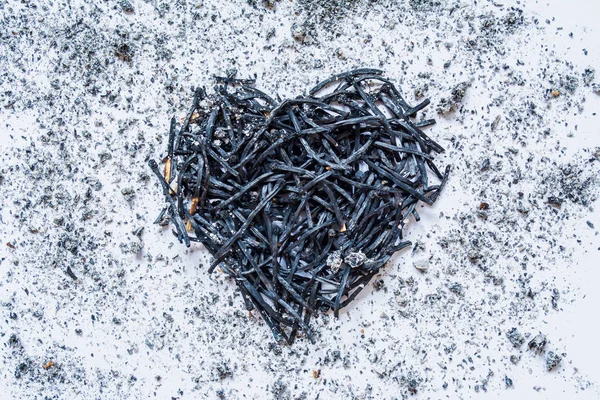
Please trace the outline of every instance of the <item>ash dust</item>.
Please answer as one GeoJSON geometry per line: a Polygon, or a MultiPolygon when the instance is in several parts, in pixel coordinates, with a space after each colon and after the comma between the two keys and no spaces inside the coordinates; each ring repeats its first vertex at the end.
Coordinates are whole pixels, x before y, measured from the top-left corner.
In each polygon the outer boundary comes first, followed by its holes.
{"type": "Polygon", "coordinates": [[[596,364],[579,354],[570,329],[583,329],[586,319],[573,317],[593,294],[599,277],[583,267],[599,254],[597,208],[600,144],[596,134],[600,108],[597,33],[529,1],[485,2],[414,0],[402,2],[357,0],[324,2],[284,1],[142,0],[56,3],[6,0],[0,2],[0,195],[3,201],[0,207],[0,391],[10,398],[216,398],[339,399],[468,398],[484,396],[547,398],[598,398],[596,364]],[[184,250],[165,226],[151,224],[160,211],[161,194],[146,165],[148,158],[162,159],[171,116],[184,117],[196,86],[212,86],[211,77],[236,69],[240,77],[257,77],[257,87],[285,98],[299,94],[323,78],[358,66],[382,68],[414,105],[424,96],[433,102],[422,117],[439,121],[425,132],[447,149],[439,162],[454,166],[449,184],[434,208],[420,208],[421,223],[406,230],[414,249],[401,251],[337,320],[327,313],[316,318],[317,344],[300,337],[293,347],[277,344],[259,317],[247,313],[233,283],[222,274],[206,275],[209,258],[200,244],[184,250]]]}

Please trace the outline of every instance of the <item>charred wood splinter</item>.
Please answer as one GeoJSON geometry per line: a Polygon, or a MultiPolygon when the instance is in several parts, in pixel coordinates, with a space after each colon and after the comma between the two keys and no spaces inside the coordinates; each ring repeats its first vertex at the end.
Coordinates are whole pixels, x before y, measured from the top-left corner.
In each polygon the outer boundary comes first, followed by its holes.
{"type": "Polygon", "coordinates": [[[254,87],[254,80],[217,76],[213,95],[208,95],[204,89],[197,89],[189,112],[179,125],[175,119],[171,120],[164,170],[153,159],[148,163],[161,184],[167,206],[159,220],[168,212],[179,241],[189,246],[191,242],[201,242],[214,257],[209,272],[219,268],[235,280],[248,310],[257,310],[276,337],[292,344],[299,331],[314,341],[310,320],[318,311],[332,310],[335,316],[354,299],[395,252],[411,245],[401,233],[411,216],[419,220],[417,205],[421,202],[432,206],[448,179],[449,167],[442,172],[434,165],[434,155],[444,149],[420,129],[435,124],[434,120],[413,121],[417,113],[429,104],[428,99],[413,107],[408,105],[392,82],[384,78],[381,70],[364,68],[336,75],[317,84],[307,95],[279,102],[254,87]]]}

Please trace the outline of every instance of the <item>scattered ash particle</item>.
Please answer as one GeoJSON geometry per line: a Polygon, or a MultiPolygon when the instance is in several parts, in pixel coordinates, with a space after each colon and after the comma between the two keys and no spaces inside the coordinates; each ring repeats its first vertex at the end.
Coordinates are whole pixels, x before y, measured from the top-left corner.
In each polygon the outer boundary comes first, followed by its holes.
{"type": "Polygon", "coordinates": [[[426,249],[426,245],[420,240],[416,240],[414,245],[413,248],[412,253],[415,254],[420,252],[424,252],[426,249]]]}
{"type": "Polygon", "coordinates": [[[528,342],[528,348],[533,351],[537,354],[541,354],[546,346],[547,340],[545,335],[541,333],[537,334],[532,340],[528,342]]]}
{"type": "Polygon", "coordinates": [[[220,363],[221,364],[216,365],[214,370],[216,375],[219,380],[223,380],[227,378],[229,378],[233,376],[233,372],[228,364],[224,362],[220,363]]]}
{"type": "Polygon", "coordinates": [[[438,0],[409,0],[409,4],[412,9],[419,12],[433,12],[439,10],[442,6],[443,3],[438,0]]]}
{"type": "Polygon", "coordinates": [[[405,385],[410,395],[415,395],[418,391],[419,387],[422,382],[422,380],[415,371],[409,371],[407,374],[401,377],[400,382],[405,385]]]}
{"type": "Polygon", "coordinates": [[[489,158],[485,158],[481,163],[480,167],[480,171],[485,171],[489,170],[490,166],[490,160],[489,158]]]}
{"type": "Polygon", "coordinates": [[[122,253],[125,254],[129,253],[132,254],[137,254],[141,252],[143,248],[143,244],[139,241],[138,240],[127,243],[121,243],[119,246],[122,253]]]}
{"type": "Polygon", "coordinates": [[[278,356],[279,356],[283,353],[282,352],[281,346],[273,342],[271,343],[269,343],[269,350],[274,354],[278,356]]]}
{"type": "Polygon", "coordinates": [[[498,115],[491,124],[490,127],[492,131],[495,131],[498,127],[502,119],[503,118],[499,115],[498,115]]]}
{"type": "Polygon", "coordinates": [[[596,228],[595,227],[594,225],[591,221],[587,220],[589,221],[586,221],[586,224],[592,229],[596,228]]]}
{"type": "Polygon", "coordinates": [[[448,286],[448,289],[452,292],[460,296],[464,295],[464,289],[463,285],[458,282],[454,282],[448,286]]]}
{"type": "Polygon", "coordinates": [[[287,385],[283,382],[281,378],[277,379],[272,385],[272,389],[271,390],[275,398],[279,399],[280,398],[284,398],[285,395],[288,390],[287,385]]]}
{"type": "Polygon", "coordinates": [[[516,329],[518,328],[511,328],[510,330],[505,333],[507,337],[514,347],[519,347],[524,343],[525,339],[521,333],[516,329]]]}
{"type": "Polygon", "coordinates": [[[134,199],[136,194],[135,189],[131,188],[132,187],[129,187],[121,189],[121,193],[129,203],[131,201],[134,199]]]}
{"type": "Polygon", "coordinates": [[[557,367],[560,363],[562,361],[562,357],[552,351],[548,351],[545,362],[546,370],[550,371],[557,367]]]}
{"type": "Polygon", "coordinates": [[[70,265],[68,265],[66,270],[66,274],[72,279],[75,281],[78,279],[74,272],[73,271],[70,265]]]}
{"type": "Polygon", "coordinates": [[[447,98],[442,98],[439,102],[436,109],[437,113],[441,115],[447,114],[452,112],[456,110],[463,101],[466,94],[467,90],[470,86],[470,82],[462,82],[453,88],[451,92],[451,96],[447,98]]]}
{"type": "MultiPolygon", "coordinates": [[[[3,113],[2,137],[7,139],[0,171],[0,191],[4,200],[0,228],[3,245],[0,310],[4,322],[1,351],[5,369],[0,375],[6,398],[119,398],[125,389],[140,397],[175,398],[204,394],[219,398],[392,398],[411,399],[410,389],[419,389],[416,396],[438,398],[441,387],[449,398],[471,398],[473,390],[495,392],[520,387],[532,359],[544,365],[530,370],[533,379],[545,373],[564,391],[591,390],[584,377],[596,372],[582,368],[575,374],[546,373],[547,344],[539,357],[529,347],[545,315],[561,313],[562,304],[575,304],[585,294],[561,274],[576,254],[600,254],[597,242],[591,250],[574,242],[594,234],[600,148],[566,159],[579,139],[584,147],[589,131],[579,116],[595,113],[600,84],[586,47],[583,31],[572,34],[579,59],[558,53],[551,38],[570,35],[555,29],[565,18],[536,21],[531,0],[520,1],[522,10],[495,2],[446,2],[438,0],[408,0],[406,4],[363,0],[309,1],[292,2],[252,0],[224,4],[213,0],[171,2],[120,0],[97,2],[69,0],[69,11],[42,2],[10,1],[3,9],[0,102],[3,113]],[[257,313],[223,300],[214,303],[208,292],[228,291],[227,278],[190,275],[199,263],[203,269],[211,262],[200,245],[179,258],[163,239],[171,237],[169,212],[163,213],[158,227],[137,219],[137,215],[154,217],[162,206],[148,210],[148,195],[154,191],[143,160],[164,156],[164,115],[185,116],[191,87],[210,87],[209,73],[236,67],[244,77],[256,74],[270,92],[290,98],[335,70],[366,65],[390,70],[392,81],[414,98],[430,97],[446,114],[457,113],[441,143],[455,167],[456,211],[445,210],[438,226],[422,239],[428,252],[402,253],[389,272],[403,277],[386,275],[386,288],[372,295],[385,298],[385,319],[375,299],[349,312],[353,324],[370,324],[359,343],[346,340],[334,315],[315,313],[320,347],[301,339],[292,350],[269,338],[257,313]],[[98,364],[99,354],[78,356],[71,350],[70,334],[80,349],[102,347],[111,365],[98,364]],[[534,333],[515,349],[504,333],[514,326],[534,333]],[[142,259],[118,247],[143,238],[148,256],[142,259]],[[472,88],[454,105],[453,84],[476,77],[472,88]],[[415,365],[423,379],[416,387],[402,380],[408,365],[415,365]],[[241,366],[226,362],[233,378],[220,380],[216,366],[234,355],[241,366]],[[431,264],[428,274],[415,273],[412,262],[427,257],[431,264]],[[470,91],[489,96],[482,104],[470,104],[470,91]],[[63,339],[47,331],[59,321],[66,331],[63,339]],[[498,381],[481,379],[488,366],[496,371],[498,381]],[[126,186],[136,191],[131,203],[119,191],[126,186]],[[409,327],[417,321],[433,330],[414,332],[409,327]],[[131,364],[147,372],[131,378],[131,364]],[[172,324],[162,313],[174,306],[172,324]],[[442,363],[433,355],[441,342],[442,363]],[[500,336],[490,335],[489,326],[498,326],[500,336]],[[147,226],[143,234],[131,233],[140,226],[147,226]],[[290,27],[300,26],[298,41],[290,27]],[[487,210],[478,208],[481,201],[491,204],[487,210]],[[126,269],[127,280],[116,275],[126,269]],[[186,40],[200,46],[181,46],[186,40]],[[147,332],[138,328],[157,324],[147,332]],[[470,363],[465,354],[477,354],[470,363]],[[145,143],[135,138],[142,131],[145,143]],[[560,229],[569,222],[575,229],[560,229]],[[481,341],[486,336],[499,343],[481,341]]],[[[371,261],[350,258],[345,249],[341,268],[371,261]]],[[[564,354],[555,355],[566,367],[572,364],[564,354]]],[[[227,130],[214,133],[227,140],[227,130]]]]}
{"type": "Polygon", "coordinates": [[[32,361],[30,360],[26,360],[28,361],[22,362],[17,366],[15,370],[14,375],[16,379],[22,379],[27,375],[33,374],[33,371],[35,367],[32,361]]]}
{"type": "Polygon", "coordinates": [[[340,269],[343,263],[343,260],[341,256],[341,251],[337,250],[339,251],[335,251],[328,256],[326,261],[326,265],[331,268],[332,273],[337,273],[340,269]]]}
{"type": "Polygon", "coordinates": [[[562,198],[555,196],[549,196],[547,200],[548,204],[553,205],[551,206],[561,207],[564,201],[562,198]]]}
{"type": "Polygon", "coordinates": [[[293,27],[292,28],[292,35],[294,39],[300,42],[304,42],[307,36],[307,32],[306,28],[301,25],[297,25],[293,27]]]}
{"type": "Polygon", "coordinates": [[[19,349],[22,348],[20,341],[16,335],[17,334],[11,334],[7,343],[9,347],[11,347],[15,349],[19,349]]]}
{"type": "Polygon", "coordinates": [[[570,93],[573,94],[578,87],[579,85],[579,79],[573,76],[569,75],[566,75],[561,81],[561,86],[565,89],[570,93]]]}
{"type": "Polygon", "coordinates": [[[297,4],[300,12],[300,17],[304,20],[306,24],[320,27],[317,32],[322,35],[330,35],[340,30],[341,26],[337,21],[343,21],[344,17],[353,11],[363,0],[330,0],[325,2],[308,0],[298,0],[297,4]]]}
{"type": "Polygon", "coordinates": [[[595,76],[595,70],[591,68],[586,68],[582,75],[583,77],[583,81],[585,86],[590,86],[594,80],[595,76]]]}
{"type": "Polygon", "coordinates": [[[374,280],[373,285],[373,286],[377,292],[378,291],[382,290],[385,286],[383,279],[379,278],[378,278],[374,280]]]}
{"type": "Polygon", "coordinates": [[[430,266],[429,260],[425,259],[426,260],[421,260],[413,262],[413,266],[419,271],[423,273],[426,273],[429,269],[429,264],[430,266]]]}
{"type": "Polygon", "coordinates": [[[114,53],[117,58],[125,62],[131,62],[133,58],[134,53],[133,50],[129,44],[125,43],[116,46],[114,53]]]}
{"type": "Polygon", "coordinates": [[[575,204],[580,204],[584,206],[588,206],[596,200],[598,196],[598,177],[599,165],[592,163],[587,163],[581,159],[577,159],[573,162],[564,164],[553,170],[549,173],[544,174],[543,179],[544,184],[543,189],[547,191],[548,195],[547,202],[556,207],[561,207],[565,200],[568,200],[575,204]]]}

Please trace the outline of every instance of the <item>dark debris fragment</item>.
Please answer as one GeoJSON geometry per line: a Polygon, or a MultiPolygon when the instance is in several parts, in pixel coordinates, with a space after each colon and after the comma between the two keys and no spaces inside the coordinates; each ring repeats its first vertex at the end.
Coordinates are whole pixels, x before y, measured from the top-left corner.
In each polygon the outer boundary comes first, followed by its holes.
{"type": "Polygon", "coordinates": [[[541,333],[537,334],[532,340],[528,342],[528,348],[538,354],[541,354],[546,346],[547,340],[545,335],[541,333]]]}
{"type": "Polygon", "coordinates": [[[586,86],[590,86],[594,80],[595,74],[595,70],[592,68],[586,68],[583,73],[582,75],[584,84],[586,86]]]}
{"type": "Polygon", "coordinates": [[[134,53],[133,50],[130,45],[126,43],[123,43],[116,46],[114,53],[117,58],[125,62],[131,62],[133,58],[134,53]]]}
{"type": "Polygon", "coordinates": [[[546,200],[548,200],[548,204],[549,204],[556,207],[561,207],[564,201],[562,198],[555,196],[551,196],[546,200]]]}
{"type": "Polygon", "coordinates": [[[545,364],[547,371],[551,371],[552,370],[558,366],[562,360],[562,357],[558,354],[552,351],[549,351],[546,356],[545,364]]]}
{"type": "Polygon", "coordinates": [[[125,13],[134,13],[135,10],[132,4],[129,0],[119,0],[118,4],[125,13]]]}
{"type": "Polygon", "coordinates": [[[521,333],[516,329],[518,328],[513,328],[506,332],[507,337],[514,347],[519,347],[524,343],[525,339],[521,333]]]}

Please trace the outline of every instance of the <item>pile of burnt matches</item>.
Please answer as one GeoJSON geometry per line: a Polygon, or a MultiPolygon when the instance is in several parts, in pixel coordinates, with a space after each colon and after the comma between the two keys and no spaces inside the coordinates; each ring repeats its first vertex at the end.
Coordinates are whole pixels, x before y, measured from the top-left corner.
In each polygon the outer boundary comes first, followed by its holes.
{"type": "Polygon", "coordinates": [[[429,103],[428,99],[414,107],[408,105],[395,86],[376,69],[359,69],[331,77],[315,86],[306,97],[277,101],[254,87],[254,80],[217,76],[214,94],[208,95],[204,89],[196,90],[192,107],[180,126],[172,119],[163,173],[152,159],[149,164],[161,183],[167,203],[159,219],[170,217],[179,240],[188,246],[194,241],[202,243],[214,257],[209,273],[217,267],[235,280],[248,309],[259,313],[277,338],[292,343],[299,332],[314,341],[310,320],[315,313],[333,310],[335,316],[354,299],[395,252],[411,245],[402,239],[402,230],[412,216],[418,221],[417,205],[421,202],[430,205],[435,202],[448,177],[448,168],[442,174],[434,164],[432,154],[442,152],[443,148],[428,137],[420,128],[434,124],[433,120],[411,121],[429,103]]]}

